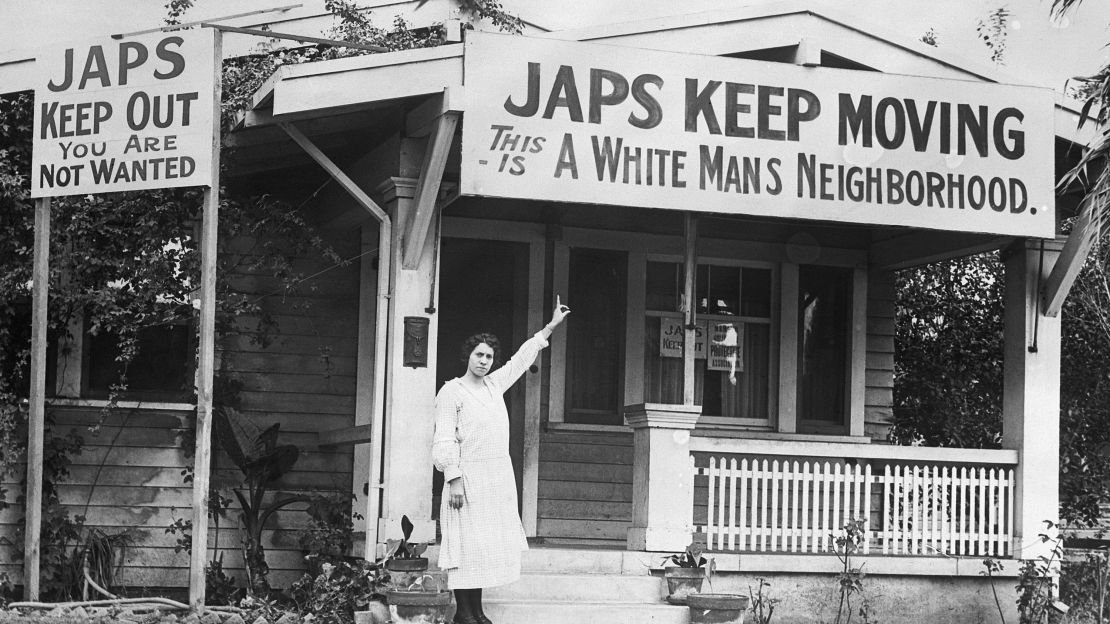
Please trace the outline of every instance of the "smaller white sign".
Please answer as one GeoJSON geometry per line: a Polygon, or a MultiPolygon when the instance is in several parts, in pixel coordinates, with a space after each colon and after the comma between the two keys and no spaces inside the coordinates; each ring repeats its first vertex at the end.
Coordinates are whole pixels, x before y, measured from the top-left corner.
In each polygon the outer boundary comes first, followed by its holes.
{"type": "MultiPolygon", "coordinates": [[[[659,342],[660,346],[660,356],[678,358],[683,357],[683,350],[685,334],[685,329],[682,319],[666,318],[661,318],[659,342]]],[[[707,324],[703,321],[696,324],[695,335],[695,359],[706,359],[706,346],[707,324]]]]}
{"type": "Polygon", "coordinates": [[[709,347],[708,370],[728,372],[733,375],[744,370],[743,356],[744,336],[744,325],[740,322],[712,322],[713,332],[709,347]]]}
{"type": "Polygon", "coordinates": [[[211,185],[214,124],[215,33],[209,28],[113,39],[106,38],[42,50],[36,56],[35,120],[32,161],[32,198],[190,186],[211,185]]]}

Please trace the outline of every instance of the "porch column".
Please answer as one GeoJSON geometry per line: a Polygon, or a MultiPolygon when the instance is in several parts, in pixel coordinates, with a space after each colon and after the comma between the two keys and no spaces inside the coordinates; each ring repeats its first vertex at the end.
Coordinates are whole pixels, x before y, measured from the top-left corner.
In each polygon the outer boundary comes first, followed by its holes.
{"type": "Polygon", "coordinates": [[[691,541],[694,480],[689,448],[690,431],[694,429],[701,412],[700,406],[686,405],[642,404],[626,407],[626,423],[633,428],[634,465],[633,480],[633,508],[632,525],[627,534],[627,546],[632,550],[677,552],[683,550],[691,541]]]}
{"type": "Polygon", "coordinates": [[[416,179],[392,178],[376,189],[383,200],[383,206],[392,215],[393,227],[391,274],[392,294],[390,302],[385,404],[383,471],[384,494],[378,532],[379,541],[401,537],[401,517],[407,515],[414,525],[412,540],[427,542],[435,540],[435,524],[432,518],[432,488],[433,468],[431,450],[434,431],[434,405],[436,374],[436,344],[438,332],[438,315],[426,312],[437,271],[435,257],[437,250],[433,235],[427,238],[415,269],[403,269],[402,262],[405,246],[402,239],[415,210],[416,179]],[[427,366],[415,367],[404,365],[405,317],[416,317],[428,320],[427,366]]]}
{"type": "Polygon", "coordinates": [[[1040,240],[1025,240],[1012,245],[1005,259],[1005,301],[1003,419],[1003,448],[1019,450],[1019,463],[1016,469],[1014,552],[1017,558],[1026,559],[1049,553],[1037,537],[1045,528],[1044,520],[1058,521],[1059,516],[1059,417],[1061,318],[1045,316],[1042,312],[1040,291],[1052,269],[1061,247],[1056,241],[1043,241],[1043,259],[1040,240]]]}

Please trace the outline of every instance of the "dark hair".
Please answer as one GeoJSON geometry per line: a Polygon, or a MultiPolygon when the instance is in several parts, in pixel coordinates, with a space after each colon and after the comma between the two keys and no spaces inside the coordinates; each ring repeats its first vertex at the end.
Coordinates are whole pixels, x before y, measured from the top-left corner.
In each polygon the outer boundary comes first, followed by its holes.
{"type": "Polygon", "coordinates": [[[500,364],[500,355],[501,353],[499,340],[496,336],[490,333],[480,333],[469,336],[462,344],[460,358],[463,363],[468,362],[470,356],[476,347],[484,343],[491,347],[494,353],[493,360],[493,366],[500,364]]]}

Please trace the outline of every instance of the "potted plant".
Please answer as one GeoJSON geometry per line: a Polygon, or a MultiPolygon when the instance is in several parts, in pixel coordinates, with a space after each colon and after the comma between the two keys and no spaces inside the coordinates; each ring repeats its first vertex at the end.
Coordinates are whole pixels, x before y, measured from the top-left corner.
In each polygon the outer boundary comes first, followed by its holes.
{"type": "Polygon", "coordinates": [[[687,603],[690,613],[689,624],[742,624],[749,604],[749,596],[735,594],[695,593],[687,595],[687,603]]]}
{"type": "Polygon", "coordinates": [[[705,579],[709,578],[711,583],[712,574],[715,569],[715,559],[703,557],[704,547],[692,541],[683,552],[667,556],[663,559],[663,563],[673,563],[664,568],[664,575],[667,581],[669,593],[667,601],[673,604],[686,604],[687,597],[691,594],[700,592],[705,579]]]}
{"type": "Polygon", "coordinates": [[[423,574],[411,584],[404,588],[395,587],[387,590],[386,594],[391,620],[395,624],[446,624],[453,615],[452,610],[451,592],[447,590],[445,584],[428,574],[423,574]]]}
{"type": "Polygon", "coordinates": [[[401,520],[403,539],[391,539],[386,541],[385,567],[390,573],[393,586],[397,588],[407,587],[418,581],[425,573],[429,566],[428,558],[422,556],[428,545],[427,543],[413,544],[408,542],[415,527],[406,515],[401,520]]]}

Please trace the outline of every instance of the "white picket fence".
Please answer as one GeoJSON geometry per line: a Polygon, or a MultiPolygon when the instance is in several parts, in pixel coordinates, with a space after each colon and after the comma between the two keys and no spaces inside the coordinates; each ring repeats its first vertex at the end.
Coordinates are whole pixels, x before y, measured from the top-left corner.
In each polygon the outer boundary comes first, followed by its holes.
{"type": "Polygon", "coordinates": [[[1012,468],[884,462],[874,473],[870,462],[850,463],[839,461],[796,461],[710,456],[707,466],[695,466],[695,486],[708,487],[706,523],[694,524],[696,532],[705,533],[710,550],[782,553],[828,553],[842,529],[850,520],[865,519],[866,539],[862,545],[863,554],[917,555],[1005,557],[1011,554],[1014,511],[1014,472],[1012,468]]]}

